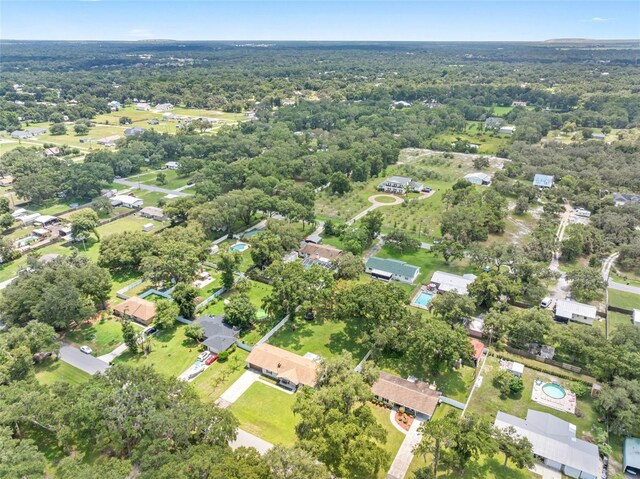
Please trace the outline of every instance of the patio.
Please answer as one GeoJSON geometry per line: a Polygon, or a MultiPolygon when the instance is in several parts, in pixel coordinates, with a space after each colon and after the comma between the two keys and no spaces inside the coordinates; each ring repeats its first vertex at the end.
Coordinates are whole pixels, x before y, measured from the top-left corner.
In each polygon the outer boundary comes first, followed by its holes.
{"type": "Polygon", "coordinates": [[[534,383],[531,398],[534,402],[551,408],[563,412],[575,414],[576,406],[576,395],[571,391],[562,387],[554,382],[546,382],[536,377],[534,383]],[[557,394],[558,397],[553,397],[557,394]]]}

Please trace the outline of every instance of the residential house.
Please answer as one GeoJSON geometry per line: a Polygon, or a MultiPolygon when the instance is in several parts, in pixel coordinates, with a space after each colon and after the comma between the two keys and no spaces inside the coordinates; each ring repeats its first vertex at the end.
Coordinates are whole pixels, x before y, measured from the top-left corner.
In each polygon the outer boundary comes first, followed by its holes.
{"type": "Polygon", "coordinates": [[[10,186],[13,182],[14,180],[13,176],[7,175],[0,178],[0,187],[6,187],[10,186]]]}
{"type": "Polygon", "coordinates": [[[502,118],[498,117],[490,117],[485,120],[484,124],[485,128],[491,129],[493,130],[497,130],[504,124],[504,120],[502,118]]]}
{"type": "Polygon", "coordinates": [[[592,325],[597,317],[597,308],[594,306],[566,299],[560,299],[556,301],[555,314],[556,320],[567,323],[571,321],[589,325],[592,325]]]}
{"type": "Polygon", "coordinates": [[[158,104],[155,106],[155,110],[158,111],[167,111],[173,109],[174,107],[175,106],[170,103],[165,103],[161,104],[158,104]]]}
{"type": "Polygon", "coordinates": [[[476,185],[487,186],[491,184],[492,176],[488,174],[480,172],[471,173],[467,174],[464,178],[471,183],[476,185]]]}
{"type": "Polygon", "coordinates": [[[138,214],[143,217],[160,221],[164,221],[165,217],[162,209],[158,207],[149,206],[143,208],[139,210],[138,214]]]}
{"type": "Polygon", "coordinates": [[[143,200],[138,198],[134,196],[126,195],[115,195],[110,199],[112,206],[121,206],[129,208],[140,208],[143,204],[143,200]]]}
{"type": "Polygon", "coordinates": [[[468,295],[468,286],[475,281],[476,276],[472,274],[458,275],[440,271],[436,271],[432,276],[430,283],[435,287],[439,293],[444,293],[450,291],[455,291],[459,294],[464,295],[468,295]]]}
{"type": "Polygon", "coordinates": [[[41,215],[37,213],[33,213],[31,214],[26,214],[18,217],[17,219],[25,226],[32,224],[35,220],[35,219],[40,217],[41,215]]]}
{"type": "Polygon", "coordinates": [[[174,170],[176,170],[180,167],[179,162],[175,161],[170,161],[165,163],[165,169],[174,170]]]}
{"type": "Polygon", "coordinates": [[[615,206],[624,206],[627,204],[640,204],[640,194],[630,194],[614,193],[613,198],[615,206]]]}
{"type": "Polygon", "coordinates": [[[576,438],[576,426],[550,414],[533,410],[528,410],[526,420],[502,412],[498,412],[493,426],[501,429],[513,428],[519,436],[526,437],[532,444],[535,457],[541,459],[547,467],[561,472],[567,476],[578,479],[595,479],[600,477],[601,467],[598,445],[576,438]]]}
{"type": "Polygon", "coordinates": [[[513,101],[512,104],[512,106],[522,106],[526,107],[528,103],[527,101],[513,101]]]}
{"type": "Polygon", "coordinates": [[[507,134],[514,134],[516,130],[516,127],[507,125],[508,126],[502,126],[499,128],[498,133],[507,134]]]}
{"type": "Polygon", "coordinates": [[[116,111],[120,109],[122,105],[121,104],[120,102],[116,101],[110,101],[108,104],[112,111],[116,111]]]}
{"type": "Polygon", "coordinates": [[[51,224],[55,224],[61,220],[57,217],[49,215],[39,215],[38,217],[34,219],[33,223],[44,227],[51,224]]]}
{"type": "Polygon", "coordinates": [[[640,327],[640,309],[634,309],[632,313],[632,322],[634,326],[640,327]]]}
{"type": "Polygon", "coordinates": [[[135,109],[139,111],[149,111],[150,109],[150,105],[146,103],[137,103],[135,109]]]}
{"type": "Polygon", "coordinates": [[[205,348],[214,354],[218,354],[228,349],[235,344],[240,331],[225,323],[223,315],[213,316],[208,315],[195,320],[194,323],[198,324],[203,327],[205,340],[202,343],[205,348]]]}
{"type": "Polygon", "coordinates": [[[316,361],[268,344],[264,343],[253,348],[246,360],[247,366],[252,369],[256,370],[267,376],[277,380],[280,385],[290,389],[295,390],[302,385],[311,387],[315,387],[319,363],[316,361]]]}
{"type": "Polygon", "coordinates": [[[574,214],[579,217],[588,218],[591,216],[591,212],[590,211],[583,208],[577,208],[574,210],[574,214]]]}
{"type": "Polygon", "coordinates": [[[636,476],[640,475],[640,439],[631,437],[627,437],[624,442],[623,457],[623,473],[633,475],[631,476],[636,476]]]}
{"type": "Polygon", "coordinates": [[[398,260],[374,257],[370,257],[365,264],[365,272],[376,279],[381,279],[387,281],[393,280],[409,284],[413,284],[420,272],[420,268],[398,260]]]}
{"type": "Polygon", "coordinates": [[[116,141],[118,141],[121,137],[118,135],[114,135],[106,137],[97,140],[97,143],[104,146],[115,146],[116,141]]]}
{"type": "Polygon", "coordinates": [[[114,314],[122,318],[126,317],[130,318],[139,323],[146,325],[150,324],[154,319],[156,312],[156,303],[134,296],[113,307],[114,314]]]}
{"type": "Polygon", "coordinates": [[[376,399],[383,402],[392,407],[403,407],[407,413],[414,415],[420,414],[429,418],[433,416],[442,394],[436,390],[434,386],[428,383],[412,378],[412,380],[407,380],[385,372],[381,372],[377,381],[372,385],[371,390],[376,399]]]}
{"type": "Polygon", "coordinates": [[[541,189],[545,188],[549,188],[553,187],[554,183],[554,176],[550,175],[539,174],[535,174],[533,182],[533,186],[535,186],[541,189]]]}
{"type": "Polygon", "coordinates": [[[378,189],[389,193],[393,193],[404,194],[409,188],[411,182],[411,178],[404,177],[400,176],[392,176],[379,185],[378,189]]]}
{"type": "Polygon", "coordinates": [[[302,246],[299,250],[299,255],[301,258],[327,262],[329,262],[339,257],[343,254],[343,251],[330,245],[320,245],[304,241],[302,246]]]}
{"type": "Polygon", "coordinates": [[[46,128],[35,128],[30,130],[17,130],[11,133],[11,137],[15,139],[27,139],[48,133],[46,128]]]}
{"type": "Polygon", "coordinates": [[[59,156],[63,154],[63,152],[57,147],[49,147],[51,148],[47,148],[43,151],[43,155],[46,157],[59,156]]]}
{"type": "Polygon", "coordinates": [[[471,358],[473,362],[475,367],[477,367],[481,358],[482,358],[485,348],[485,344],[480,341],[472,337],[469,341],[473,349],[473,353],[471,358]]]}
{"type": "Polygon", "coordinates": [[[133,136],[144,133],[146,131],[144,128],[138,127],[132,127],[124,130],[124,134],[126,137],[133,136]]]}
{"type": "Polygon", "coordinates": [[[601,133],[594,133],[593,135],[592,133],[591,139],[597,140],[601,140],[601,141],[605,139],[606,137],[606,135],[601,133]]]}

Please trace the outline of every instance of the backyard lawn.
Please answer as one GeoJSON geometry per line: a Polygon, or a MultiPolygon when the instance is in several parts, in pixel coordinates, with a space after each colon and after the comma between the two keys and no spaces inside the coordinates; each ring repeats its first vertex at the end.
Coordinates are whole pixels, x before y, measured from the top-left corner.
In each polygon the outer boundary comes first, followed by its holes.
{"type": "Polygon", "coordinates": [[[609,305],[615,307],[622,308],[627,310],[640,309],[640,295],[628,292],[611,289],[608,290],[609,305]]]}
{"type": "Polygon", "coordinates": [[[93,351],[95,356],[100,356],[108,353],[118,346],[123,343],[122,332],[122,326],[120,322],[113,318],[109,318],[83,323],[78,327],[67,332],[64,337],[65,340],[77,346],[88,345],[93,351]]]}
{"type": "Polygon", "coordinates": [[[356,321],[347,322],[337,321],[309,321],[300,319],[293,323],[287,323],[269,340],[269,344],[288,350],[297,354],[303,355],[308,352],[314,353],[324,358],[338,357],[342,352],[347,351],[353,355],[354,364],[358,363],[366,354],[367,348],[357,342],[360,334],[356,321]],[[296,330],[291,329],[295,323],[296,330]]]}
{"type": "Polygon", "coordinates": [[[274,444],[282,444],[286,446],[291,446],[296,442],[295,427],[298,421],[291,410],[295,402],[295,394],[289,394],[274,387],[269,386],[261,382],[255,382],[236,402],[231,405],[230,409],[240,422],[240,427],[244,430],[274,444]]]}
{"type": "Polygon", "coordinates": [[[55,383],[62,382],[68,383],[73,385],[82,383],[88,380],[91,376],[87,373],[68,364],[60,360],[48,360],[43,363],[36,366],[36,379],[42,384],[47,385],[51,385],[55,383]]]}
{"type": "Polygon", "coordinates": [[[176,323],[175,327],[166,330],[160,331],[152,337],[152,351],[147,355],[141,353],[133,354],[128,350],[119,357],[115,359],[115,363],[126,363],[132,365],[151,365],[159,371],[171,377],[177,377],[189,367],[196,359],[200,351],[198,345],[184,335],[185,324],[180,323],[176,323]]]}
{"type": "MultiPolygon", "coordinates": [[[[499,361],[496,357],[490,356],[487,361],[483,374],[482,384],[474,394],[468,408],[468,413],[477,415],[494,420],[498,410],[525,419],[528,409],[549,413],[559,418],[577,425],[577,437],[582,438],[584,434],[590,433],[592,426],[597,423],[597,414],[592,400],[588,393],[583,397],[577,399],[576,411],[581,415],[561,412],[534,402],[531,398],[534,379],[539,378],[545,380],[558,379],[547,374],[525,367],[522,378],[525,386],[520,397],[512,397],[502,398],[499,392],[492,382],[499,369],[499,361]]],[[[560,378],[560,384],[567,389],[571,389],[571,382],[560,378]]]]}

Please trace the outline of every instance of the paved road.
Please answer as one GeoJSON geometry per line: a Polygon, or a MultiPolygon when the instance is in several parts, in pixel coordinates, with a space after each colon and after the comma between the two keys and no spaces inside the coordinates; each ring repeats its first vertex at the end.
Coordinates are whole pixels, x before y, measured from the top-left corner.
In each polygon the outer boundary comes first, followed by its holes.
{"type": "Polygon", "coordinates": [[[240,447],[252,447],[256,449],[260,454],[265,454],[269,450],[274,447],[274,445],[260,438],[241,429],[238,429],[237,439],[230,443],[231,448],[235,450],[240,447]]]}
{"type": "Polygon", "coordinates": [[[0,290],[4,289],[11,283],[18,278],[15,276],[13,277],[0,283],[0,290]]]}
{"type": "Polygon", "coordinates": [[[620,253],[616,252],[611,255],[603,262],[602,269],[602,276],[603,280],[608,282],[609,280],[610,272],[612,267],[620,253]]]}
{"type": "Polygon", "coordinates": [[[60,359],[69,364],[92,375],[98,372],[104,372],[109,368],[109,364],[93,356],[84,353],[74,346],[69,344],[63,343],[60,349],[60,359]]]}
{"type": "Polygon", "coordinates": [[[185,193],[180,191],[167,189],[158,187],[153,185],[149,185],[132,181],[121,179],[114,179],[114,183],[123,185],[134,188],[138,188],[150,191],[157,192],[169,195],[169,194],[182,197],[192,196],[191,194],[185,193]]]}
{"type": "Polygon", "coordinates": [[[422,425],[423,421],[416,417],[413,422],[400,447],[386,476],[386,479],[403,479],[406,475],[414,456],[413,450],[420,441],[422,435],[418,432],[418,428],[422,425]]]}
{"type": "Polygon", "coordinates": [[[608,283],[609,288],[612,289],[621,291],[640,295],[640,287],[618,283],[612,280],[609,280],[608,283]]]}

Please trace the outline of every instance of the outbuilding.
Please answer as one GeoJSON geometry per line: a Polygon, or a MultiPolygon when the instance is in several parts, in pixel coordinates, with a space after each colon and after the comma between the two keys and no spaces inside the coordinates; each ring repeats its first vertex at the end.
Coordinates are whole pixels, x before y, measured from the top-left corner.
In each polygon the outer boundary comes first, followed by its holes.
{"type": "Polygon", "coordinates": [[[623,453],[623,472],[635,476],[640,475],[640,439],[631,437],[625,438],[623,453]]]}
{"type": "Polygon", "coordinates": [[[484,186],[488,186],[491,184],[492,176],[488,174],[480,172],[476,172],[465,175],[465,179],[471,183],[477,185],[484,186]]]}
{"type": "Polygon", "coordinates": [[[134,196],[124,195],[114,195],[110,200],[112,206],[121,206],[129,208],[140,208],[143,204],[143,200],[138,198],[134,196]]]}
{"type": "Polygon", "coordinates": [[[578,322],[583,324],[592,325],[597,317],[597,308],[594,306],[574,301],[564,299],[556,300],[555,316],[558,321],[565,322],[578,322]]]}
{"type": "Polygon", "coordinates": [[[537,187],[541,189],[549,188],[553,187],[554,183],[554,176],[550,175],[539,174],[535,174],[533,182],[533,186],[537,187]]]}

